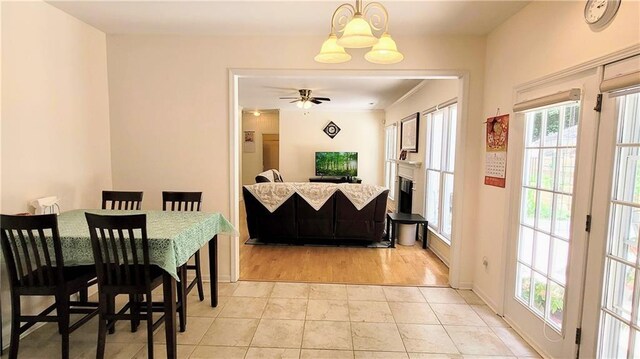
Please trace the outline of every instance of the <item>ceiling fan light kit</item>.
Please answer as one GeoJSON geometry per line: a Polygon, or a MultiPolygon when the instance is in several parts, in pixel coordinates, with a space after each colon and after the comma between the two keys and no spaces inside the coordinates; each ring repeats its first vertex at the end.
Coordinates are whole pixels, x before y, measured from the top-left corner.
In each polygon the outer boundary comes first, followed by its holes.
{"type": "Polygon", "coordinates": [[[378,64],[393,64],[401,61],[405,58],[397,49],[397,45],[388,32],[388,13],[385,7],[379,2],[371,2],[363,7],[361,0],[356,0],[355,6],[345,3],[337,7],[332,16],[329,38],[323,43],[320,53],[315,57],[315,61],[322,63],[341,63],[349,61],[352,56],[345,52],[345,48],[372,48],[365,56],[366,61],[378,64]]]}
{"type": "Polygon", "coordinates": [[[310,101],[306,100],[298,100],[300,101],[296,101],[296,105],[298,108],[305,109],[309,109],[312,107],[312,103],[310,101]]]}
{"type": "Polygon", "coordinates": [[[289,103],[295,103],[298,108],[303,109],[310,109],[313,104],[320,104],[324,101],[331,101],[331,99],[326,97],[319,97],[311,96],[311,89],[299,89],[299,97],[280,97],[280,99],[285,100],[289,100],[294,99],[289,103]]]}

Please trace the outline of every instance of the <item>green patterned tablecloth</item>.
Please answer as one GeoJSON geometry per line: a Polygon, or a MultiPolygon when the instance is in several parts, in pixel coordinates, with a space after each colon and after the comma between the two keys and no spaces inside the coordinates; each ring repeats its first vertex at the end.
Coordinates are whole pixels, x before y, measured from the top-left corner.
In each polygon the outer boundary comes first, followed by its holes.
{"type": "Polygon", "coordinates": [[[149,240],[150,256],[150,262],[162,268],[178,280],[177,268],[187,262],[190,257],[217,234],[237,235],[236,229],[219,213],[194,212],[148,211],[128,211],[98,210],[92,209],[90,210],[75,210],[62,213],[58,216],[58,223],[65,266],[85,265],[94,264],[93,255],[85,212],[106,215],[147,214],[147,235],[149,240]]]}

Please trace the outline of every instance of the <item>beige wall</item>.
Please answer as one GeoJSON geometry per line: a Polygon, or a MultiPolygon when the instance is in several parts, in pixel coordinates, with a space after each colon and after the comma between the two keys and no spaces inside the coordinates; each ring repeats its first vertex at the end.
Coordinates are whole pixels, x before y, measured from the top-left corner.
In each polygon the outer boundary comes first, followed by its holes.
{"type": "MultiPolygon", "coordinates": [[[[277,112],[264,112],[258,117],[254,116],[252,112],[242,114],[242,126],[240,131],[255,131],[255,152],[251,153],[242,151],[242,167],[241,176],[243,185],[251,184],[255,184],[255,176],[259,173],[263,172],[263,143],[262,134],[279,134],[279,113],[277,112]]],[[[241,145],[243,140],[240,141],[241,145]]]]}
{"type": "MultiPolygon", "coordinates": [[[[43,2],[2,2],[2,155],[1,164],[2,192],[1,213],[26,212],[29,200],[48,195],[58,195],[62,209],[95,208],[100,205],[100,190],[111,187],[111,171],[106,46],[105,34],[43,2]]],[[[4,323],[10,318],[6,271],[2,265],[2,306],[4,323]]],[[[3,326],[3,335],[8,336],[8,326],[3,326]]],[[[33,304],[25,301],[23,305],[28,310],[33,304]]]]}
{"type": "Polygon", "coordinates": [[[99,206],[101,189],[111,188],[111,166],[109,132],[109,113],[105,34],[46,4],[38,2],[20,3],[4,2],[2,30],[3,102],[2,115],[2,213],[25,212],[29,200],[48,195],[58,195],[62,210],[99,206]]]}
{"type": "MultiPolygon", "coordinates": [[[[639,43],[640,37],[640,2],[623,1],[615,19],[609,27],[600,32],[592,32],[584,22],[583,15],[584,2],[533,2],[491,33],[487,40],[484,97],[484,109],[482,115],[475,120],[479,123],[485,118],[495,115],[497,107],[504,113],[510,113],[514,102],[514,87],[518,85],[639,43]]],[[[484,186],[482,169],[475,172],[476,192],[478,192],[477,221],[474,229],[476,245],[474,289],[484,297],[494,307],[501,311],[504,295],[505,243],[516,239],[507,237],[507,222],[509,210],[508,195],[511,187],[508,179],[506,189],[484,186]],[[484,256],[489,260],[487,268],[481,265],[484,256]]],[[[482,141],[476,141],[476,145],[472,150],[476,155],[475,160],[483,164],[484,145],[482,141]]],[[[509,140],[511,144],[521,141],[523,133],[511,132],[509,140]]],[[[483,133],[479,131],[472,135],[482,139],[483,133]]],[[[509,172],[508,178],[517,175],[509,172]]]]}
{"type": "MultiPolygon", "coordinates": [[[[420,88],[402,100],[392,105],[386,109],[386,121],[385,125],[398,124],[404,118],[417,112],[422,112],[454,98],[457,98],[460,85],[460,80],[428,80],[420,85],[420,88]]],[[[408,159],[422,162],[422,166],[416,171],[417,175],[414,179],[414,185],[413,212],[425,215],[425,205],[424,201],[425,191],[426,135],[426,119],[421,116],[419,125],[418,152],[408,154],[408,159]]],[[[429,231],[429,244],[431,249],[448,265],[450,264],[450,246],[429,231]]],[[[465,200],[469,199],[466,205],[474,205],[473,200],[475,196],[471,193],[465,196],[465,200]]],[[[397,142],[399,154],[400,143],[399,138],[397,142]]],[[[398,137],[401,133],[398,129],[398,137]]],[[[472,173],[470,177],[475,178],[472,173]]]]}
{"type": "MultiPolygon", "coordinates": [[[[481,113],[485,41],[483,37],[465,36],[404,37],[397,42],[407,58],[398,65],[383,66],[367,63],[356,50],[352,62],[339,65],[318,64],[312,60],[324,39],[322,36],[306,37],[250,37],[111,35],[107,38],[108,52],[113,178],[114,188],[145,190],[145,208],[160,208],[160,191],[167,188],[185,188],[205,191],[203,210],[219,211],[228,216],[230,207],[229,140],[229,69],[350,69],[467,70],[470,74],[469,118],[478,118],[481,113]]],[[[221,238],[219,251],[220,279],[228,278],[230,273],[230,247],[227,239],[221,238]]],[[[463,263],[463,280],[470,285],[472,276],[472,261],[466,259],[463,263]]],[[[471,249],[464,247],[466,257],[472,257],[471,249]]]]}
{"type": "Polygon", "coordinates": [[[281,173],[286,181],[307,182],[310,177],[315,177],[315,152],[329,151],[350,152],[358,152],[358,176],[365,183],[383,185],[383,131],[384,111],[350,111],[346,112],[320,111],[295,111],[281,111],[281,138],[280,147],[281,173]],[[322,131],[331,120],[342,130],[332,139],[322,131]]]}

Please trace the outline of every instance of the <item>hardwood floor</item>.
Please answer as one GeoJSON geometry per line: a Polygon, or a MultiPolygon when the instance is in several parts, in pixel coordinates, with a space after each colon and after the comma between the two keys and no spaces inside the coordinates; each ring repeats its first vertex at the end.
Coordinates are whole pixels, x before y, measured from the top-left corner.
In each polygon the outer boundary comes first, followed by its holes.
{"type": "Polygon", "coordinates": [[[240,280],[309,282],[359,284],[375,284],[429,286],[448,286],[448,269],[440,259],[429,250],[423,250],[419,242],[411,247],[397,245],[395,249],[327,247],[248,245],[244,244],[248,238],[244,208],[241,204],[240,213],[240,280]]]}

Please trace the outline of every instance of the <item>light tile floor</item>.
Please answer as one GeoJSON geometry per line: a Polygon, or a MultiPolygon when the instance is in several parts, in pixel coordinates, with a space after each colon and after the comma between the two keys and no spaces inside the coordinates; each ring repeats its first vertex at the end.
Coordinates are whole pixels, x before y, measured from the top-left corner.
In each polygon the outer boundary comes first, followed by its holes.
{"type": "MultiPolygon", "coordinates": [[[[189,299],[187,332],[178,334],[178,353],[180,358],[397,358],[531,358],[540,356],[498,316],[493,313],[473,292],[442,288],[393,287],[322,284],[256,282],[220,283],[220,304],[217,309],[209,307],[208,300],[198,302],[195,290],[189,299]]],[[[146,330],[143,324],[136,334],[129,331],[129,322],[119,322],[115,335],[108,335],[106,356],[110,359],[147,357],[146,330]]],[[[60,340],[55,324],[47,324],[22,340],[20,346],[20,358],[54,358],[60,355],[60,340]]],[[[71,358],[95,358],[97,322],[95,318],[71,336],[71,358]]],[[[154,352],[157,358],[164,358],[164,328],[160,327],[154,336],[154,352]]]]}

